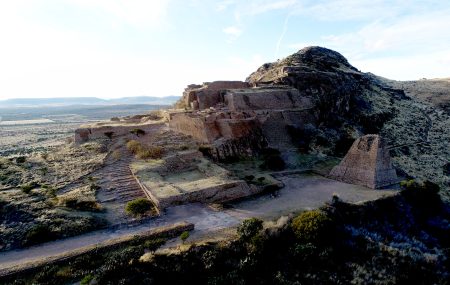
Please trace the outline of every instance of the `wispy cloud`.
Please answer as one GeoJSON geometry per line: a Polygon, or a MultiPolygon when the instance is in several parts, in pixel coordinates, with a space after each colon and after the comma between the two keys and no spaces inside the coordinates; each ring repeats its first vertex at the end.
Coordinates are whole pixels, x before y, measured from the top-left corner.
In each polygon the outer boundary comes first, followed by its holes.
{"type": "Polygon", "coordinates": [[[292,13],[289,13],[286,17],[284,23],[282,31],[276,44],[275,58],[278,58],[279,50],[280,50],[280,46],[287,31],[288,27],[289,20],[292,15],[292,13]]]}
{"type": "Polygon", "coordinates": [[[233,41],[235,40],[241,36],[243,32],[241,29],[236,26],[230,26],[225,28],[224,27],[223,32],[230,37],[228,39],[229,41],[233,41]]]}
{"type": "Polygon", "coordinates": [[[300,39],[298,43],[289,43],[285,47],[296,50],[304,46],[313,44],[329,47],[342,53],[357,67],[367,71],[378,72],[382,75],[390,76],[396,79],[414,79],[413,74],[419,74],[418,70],[424,70],[423,76],[448,76],[448,69],[444,64],[444,58],[448,58],[450,54],[450,33],[444,32],[444,27],[450,27],[450,8],[448,4],[444,5],[438,2],[424,4],[424,1],[372,1],[362,0],[356,1],[346,0],[338,1],[320,1],[292,11],[297,16],[307,16],[322,22],[359,22],[355,29],[347,28],[344,33],[323,34],[317,36],[314,43],[309,43],[300,39]],[[429,57],[429,63],[425,59],[429,57]],[[411,68],[412,63],[415,67],[411,68]]]}
{"type": "Polygon", "coordinates": [[[218,11],[223,11],[225,10],[232,5],[235,4],[235,0],[224,0],[226,1],[221,1],[217,4],[216,9],[218,11]]]}

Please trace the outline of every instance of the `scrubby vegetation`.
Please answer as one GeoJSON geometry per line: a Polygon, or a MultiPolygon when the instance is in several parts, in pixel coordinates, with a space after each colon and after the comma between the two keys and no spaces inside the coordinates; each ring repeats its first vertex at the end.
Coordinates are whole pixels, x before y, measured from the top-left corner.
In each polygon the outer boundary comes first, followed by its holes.
{"type": "Polygon", "coordinates": [[[180,238],[183,242],[183,243],[188,239],[190,235],[188,231],[185,231],[181,233],[180,238]]]}
{"type": "Polygon", "coordinates": [[[127,203],[125,209],[127,213],[134,216],[138,216],[143,215],[152,209],[152,204],[148,199],[142,198],[138,198],[127,203]]]}
{"type": "Polygon", "coordinates": [[[141,129],[136,128],[134,129],[133,129],[129,132],[131,133],[137,136],[137,137],[145,135],[146,132],[145,131],[141,129]]]}
{"type": "Polygon", "coordinates": [[[0,278],[0,284],[46,284],[50,285],[61,284],[73,284],[79,282],[82,284],[116,284],[123,274],[129,275],[135,284],[145,284],[147,280],[133,279],[134,271],[123,272],[122,269],[132,264],[139,263],[139,257],[148,252],[149,253],[153,252],[164,244],[169,236],[162,234],[163,235],[152,237],[136,237],[131,240],[124,243],[97,249],[80,256],[73,258],[66,262],[64,261],[57,264],[46,266],[19,276],[12,276],[8,278],[0,278]]]}
{"type": "Polygon", "coordinates": [[[110,131],[106,132],[104,134],[108,139],[112,139],[112,138],[114,134],[114,132],[110,131]]]}
{"type": "Polygon", "coordinates": [[[164,152],[162,147],[157,146],[144,146],[146,147],[142,147],[136,154],[136,157],[140,159],[158,159],[162,158],[164,152]]]}
{"type": "Polygon", "coordinates": [[[141,143],[135,140],[131,140],[127,142],[126,146],[129,151],[134,154],[135,154],[141,149],[142,145],[141,143]]]}
{"type": "MultiPolygon", "coordinates": [[[[448,284],[450,273],[449,253],[450,239],[450,207],[440,200],[434,184],[410,182],[408,187],[399,195],[359,205],[348,204],[337,199],[318,210],[304,212],[291,219],[281,219],[274,225],[267,225],[264,229],[260,220],[252,219],[244,221],[238,230],[238,238],[229,242],[204,244],[190,247],[175,254],[155,254],[149,259],[141,259],[145,243],[110,252],[105,256],[93,256],[71,263],[69,272],[80,280],[90,273],[99,284],[368,284],[448,284]]],[[[41,284],[65,284],[69,279],[57,280],[57,273],[64,265],[46,268],[32,277],[41,284]]],[[[22,284],[19,279],[15,284],[22,284]]]]}
{"type": "Polygon", "coordinates": [[[106,221],[95,213],[102,210],[101,206],[95,199],[95,191],[94,182],[91,183],[63,194],[57,194],[57,189],[51,185],[45,184],[39,186],[38,184],[26,184],[27,191],[21,190],[15,190],[0,192],[0,251],[13,249],[36,244],[56,239],[80,234],[106,226],[106,221]]]}
{"type": "Polygon", "coordinates": [[[152,146],[144,145],[141,143],[135,140],[131,140],[127,142],[127,149],[137,157],[135,158],[144,159],[158,159],[162,157],[164,153],[164,149],[162,147],[156,146],[152,146]]]}
{"type": "Polygon", "coordinates": [[[57,239],[76,235],[104,227],[106,223],[104,220],[92,214],[81,214],[70,209],[65,209],[57,207],[49,200],[46,194],[38,192],[33,195],[28,195],[19,193],[9,193],[14,196],[14,200],[9,197],[8,202],[4,200],[0,201],[0,251],[19,248],[57,239]]]}
{"type": "Polygon", "coordinates": [[[281,158],[279,150],[268,148],[264,150],[262,154],[262,158],[264,162],[260,165],[260,168],[264,170],[269,169],[267,170],[277,171],[284,170],[285,168],[285,163],[283,159],[281,158]]]}
{"type": "Polygon", "coordinates": [[[313,210],[302,213],[292,220],[292,229],[295,235],[298,240],[307,243],[320,243],[325,242],[333,233],[333,225],[332,221],[328,215],[324,212],[320,210],[313,210]]]}

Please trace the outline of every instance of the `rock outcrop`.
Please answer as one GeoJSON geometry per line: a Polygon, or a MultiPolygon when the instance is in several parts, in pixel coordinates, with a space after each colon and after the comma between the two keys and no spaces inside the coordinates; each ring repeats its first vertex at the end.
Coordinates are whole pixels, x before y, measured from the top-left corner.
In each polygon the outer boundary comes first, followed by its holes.
{"type": "Polygon", "coordinates": [[[362,185],[374,189],[398,183],[396,172],[391,163],[390,155],[384,140],[378,135],[365,135],[355,141],[345,157],[344,158],[339,165],[333,168],[329,176],[334,179],[348,183],[362,185]]]}

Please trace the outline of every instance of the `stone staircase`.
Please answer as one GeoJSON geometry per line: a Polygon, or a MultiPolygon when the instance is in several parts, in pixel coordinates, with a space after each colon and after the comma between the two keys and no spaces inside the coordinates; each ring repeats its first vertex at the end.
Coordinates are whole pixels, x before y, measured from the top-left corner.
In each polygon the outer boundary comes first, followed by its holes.
{"type": "Polygon", "coordinates": [[[98,182],[101,189],[98,194],[101,203],[116,201],[125,203],[137,198],[145,198],[146,196],[133,176],[129,167],[132,158],[131,154],[126,156],[115,162],[110,163],[99,171],[96,175],[99,179],[98,182]]]}

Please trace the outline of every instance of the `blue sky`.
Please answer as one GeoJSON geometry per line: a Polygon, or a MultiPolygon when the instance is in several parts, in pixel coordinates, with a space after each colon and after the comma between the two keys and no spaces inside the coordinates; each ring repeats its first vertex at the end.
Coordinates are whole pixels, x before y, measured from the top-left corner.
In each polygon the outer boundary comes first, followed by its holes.
{"type": "Polygon", "coordinates": [[[358,69],[398,80],[444,77],[450,77],[450,1],[444,1],[320,0],[250,0],[246,1],[224,0],[213,1],[201,0],[167,0],[155,1],[133,0],[6,0],[0,2],[0,98],[96,96],[106,98],[146,95],[153,96],[180,95],[187,84],[218,80],[242,80],[264,62],[271,62],[295,52],[305,46],[318,45],[333,49],[343,54],[358,69]]]}

